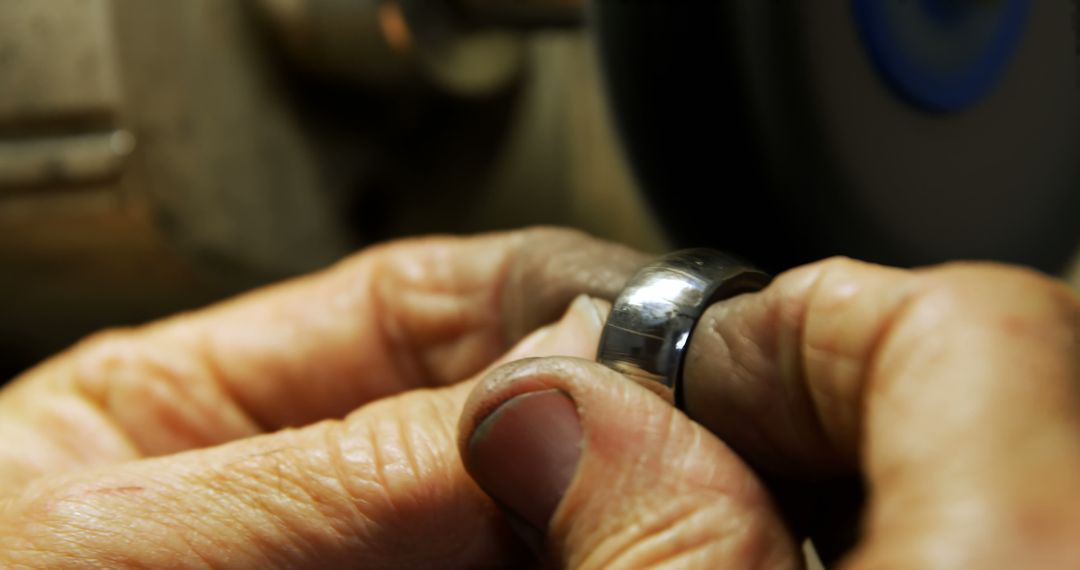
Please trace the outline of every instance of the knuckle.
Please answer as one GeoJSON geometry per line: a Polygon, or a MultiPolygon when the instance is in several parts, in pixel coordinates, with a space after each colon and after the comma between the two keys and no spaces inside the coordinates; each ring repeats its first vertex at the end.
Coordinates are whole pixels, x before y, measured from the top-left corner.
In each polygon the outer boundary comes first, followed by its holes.
{"type": "Polygon", "coordinates": [[[162,339],[148,330],[114,329],[90,337],[74,350],[67,374],[58,376],[69,389],[116,422],[142,451],[149,453],[170,452],[185,446],[218,443],[222,436],[214,432],[221,424],[221,400],[211,400],[206,397],[222,381],[211,345],[177,338],[162,339]]]}
{"type": "Polygon", "coordinates": [[[846,273],[850,271],[854,268],[865,266],[866,264],[846,256],[838,255],[826,258],[788,272],[790,274],[797,274],[802,273],[814,275],[817,278],[822,278],[826,275],[840,273],[846,273]]]}
{"type": "Polygon", "coordinates": [[[841,255],[834,255],[821,260],[815,264],[826,270],[831,270],[837,268],[848,268],[848,267],[864,265],[864,262],[857,261],[847,256],[841,255]]]}
{"type": "Polygon", "coordinates": [[[158,342],[144,331],[133,329],[113,329],[93,335],[76,347],[73,359],[72,379],[79,392],[101,403],[108,403],[110,397],[133,394],[146,398],[150,402],[161,401],[163,394],[190,391],[198,380],[204,380],[212,368],[206,346],[184,346],[182,351],[174,350],[172,343],[158,342]]]}
{"type": "Polygon", "coordinates": [[[802,326],[801,322],[810,317],[811,309],[833,304],[838,289],[836,285],[853,279],[853,274],[859,269],[865,267],[863,263],[841,256],[834,256],[818,262],[789,271],[779,276],[766,291],[775,296],[781,316],[798,321],[791,326],[802,326]]]}
{"type": "Polygon", "coordinates": [[[74,358],[74,368],[72,378],[79,390],[88,395],[95,396],[95,400],[103,400],[112,378],[121,377],[134,377],[146,366],[137,338],[132,329],[116,328],[96,333],[77,344],[73,350],[74,358]]]}
{"type": "MultiPolygon", "coordinates": [[[[902,291],[906,287],[899,281],[887,280],[883,282],[879,268],[843,257],[833,257],[807,268],[806,273],[795,276],[796,282],[780,290],[777,306],[779,313],[777,319],[784,325],[779,328],[794,333],[801,361],[798,366],[810,366],[811,357],[820,365],[825,362],[833,373],[836,367],[859,368],[866,360],[868,350],[872,350],[872,341],[884,324],[875,312],[866,310],[867,299],[881,300],[883,310],[891,301],[892,295],[885,292],[892,290],[902,291]]],[[[888,312],[883,319],[888,321],[888,312]]],[[[835,376],[830,372],[826,377],[835,376]]]]}

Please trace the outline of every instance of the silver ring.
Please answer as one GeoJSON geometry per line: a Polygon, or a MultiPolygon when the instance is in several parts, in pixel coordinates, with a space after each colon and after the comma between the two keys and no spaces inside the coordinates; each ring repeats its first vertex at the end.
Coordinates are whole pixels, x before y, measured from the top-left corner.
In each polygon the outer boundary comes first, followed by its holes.
{"type": "Polygon", "coordinates": [[[690,249],[667,254],[638,271],[629,281],[615,301],[603,329],[597,353],[599,362],[651,388],[670,402],[683,409],[680,385],[684,360],[694,328],[704,311],[714,303],[740,294],[760,290],[772,280],[769,275],[731,256],[709,249],[690,249]]]}

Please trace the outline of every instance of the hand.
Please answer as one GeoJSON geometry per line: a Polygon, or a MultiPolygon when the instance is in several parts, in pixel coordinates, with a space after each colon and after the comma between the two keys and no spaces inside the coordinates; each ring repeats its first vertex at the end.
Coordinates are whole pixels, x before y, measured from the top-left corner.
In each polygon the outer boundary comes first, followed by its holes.
{"type": "Polygon", "coordinates": [[[461,382],[498,360],[555,354],[590,356],[601,319],[592,304],[582,297],[558,323],[534,333],[501,357],[512,341],[556,318],[579,292],[611,297],[642,259],[635,253],[566,231],[534,230],[468,239],[430,238],[373,248],[321,274],[256,293],[221,306],[136,329],[101,334],[29,372],[0,392],[0,568],[184,568],[485,567],[515,564],[524,552],[490,501],[464,473],[456,448],[456,421],[473,382],[461,382]]]}
{"type": "Polygon", "coordinates": [[[909,272],[838,259],[793,270],[777,278],[766,290],[721,302],[708,310],[695,331],[683,378],[688,412],[705,423],[710,433],[641,387],[590,361],[556,358],[510,363],[489,373],[472,394],[461,423],[461,451],[470,474],[517,520],[522,533],[563,566],[575,568],[693,567],[698,568],[796,568],[803,565],[796,539],[757,473],[787,480],[817,481],[858,474],[868,483],[869,499],[858,544],[846,561],[847,568],[1080,568],[1080,382],[1080,305],[1075,294],[1053,280],[1021,269],[987,264],[955,264],[909,272]]]}

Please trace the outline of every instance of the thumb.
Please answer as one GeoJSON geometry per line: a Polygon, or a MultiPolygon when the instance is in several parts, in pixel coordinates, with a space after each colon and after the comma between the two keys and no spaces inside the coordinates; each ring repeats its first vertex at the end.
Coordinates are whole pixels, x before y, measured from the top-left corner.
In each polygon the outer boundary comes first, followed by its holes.
{"type": "Polygon", "coordinates": [[[459,444],[466,469],[484,491],[494,499],[535,545],[542,536],[556,564],[575,568],[629,568],[663,566],[714,568],[801,568],[802,557],[765,490],[745,464],[719,440],[651,392],[601,365],[578,359],[550,358],[514,362],[491,373],[473,390],[460,424],[459,444]]]}

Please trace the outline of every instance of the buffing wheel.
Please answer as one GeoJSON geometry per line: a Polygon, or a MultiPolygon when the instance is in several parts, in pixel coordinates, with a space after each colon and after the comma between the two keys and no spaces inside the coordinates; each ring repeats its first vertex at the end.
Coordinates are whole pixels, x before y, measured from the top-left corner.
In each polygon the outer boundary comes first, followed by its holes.
{"type": "Polygon", "coordinates": [[[845,254],[893,264],[917,265],[959,258],[995,259],[1059,271],[1080,244],[1080,74],[1075,3],[1016,0],[861,0],[846,2],[733,0],[722,2],[593,0],[591,14],[616,120],[636,174],[677,241],[733,250],[775,270],[830,254],[845,254]]]}

